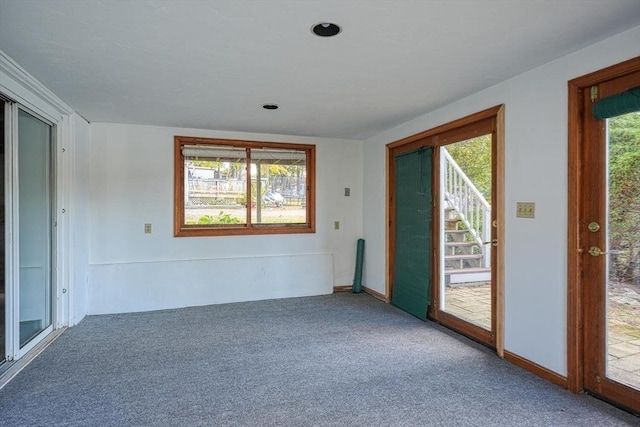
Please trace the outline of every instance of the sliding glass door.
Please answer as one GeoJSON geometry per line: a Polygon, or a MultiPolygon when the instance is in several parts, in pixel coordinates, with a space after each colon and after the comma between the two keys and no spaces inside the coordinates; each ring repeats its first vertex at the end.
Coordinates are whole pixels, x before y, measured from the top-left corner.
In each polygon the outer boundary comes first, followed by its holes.
{"type": "Polygon", "coordinates": [[[387,145],[388,151],[388,201],[389,293],[393,304],[422,319],[429,318],[494,348],[501,356],[503,351],[502,330],[503,320],[503,252],[500,233],[503,220],[503,176],[504,172],[503,139],[504,106],[497,106],[387,145]]]}
{"type": "Polygon", "coordinates": [[[0,258],[2,282],[0,286],[0,363],[17,359],[29,351],[53,330],[53,249],[54,175],[53,166],[54,126],[16,103],[0,98],[2,141],[2,203],[0,220],[2,232],[0,258]]]}
{"type": "Polygon", "coordinates": [[[441,269],[439,310],[465,322],[471,328],[479,328],[484,331],[493,332],[494,308],[494,288],[492,278],[492,248],[498,245],[493,236],[492,217],[493,148],[494,139],[492,133],[463,140],[441,147],[440,166],[440,236],[441,242],[440,251],[441,269]]]}
{"type": "Polygon", "coordinates": [[[6,331],[7,327],[6,316],[6,258],[5,256],[6,250],[5,235],[6,219],[5,209],[6,205],[5,198],[6,197],[5,186],[6,181],[5,176],[5,154],[6,126],[5,112],[8,112],[4,100],[0,97],[0,177],[1,181],[0,186],[0,202],[2,203],[0,207],[0,366],[6,359],[6,343],[7,335],[6,331]]]}
{"type": "Polygon", "coordinates": [[[17,218],[18,225],[19,307],[19,347],[22,348],[52,324],[51,237],[51,154],[52,126],[23,110],[18,110],[18,195],[17,218]]]}

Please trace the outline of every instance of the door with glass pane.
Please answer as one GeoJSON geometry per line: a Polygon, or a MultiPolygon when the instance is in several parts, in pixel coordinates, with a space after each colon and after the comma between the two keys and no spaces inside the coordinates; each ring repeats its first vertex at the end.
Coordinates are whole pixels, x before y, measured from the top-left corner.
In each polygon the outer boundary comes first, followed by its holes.
{"type": "Polygon", "coordinates": [[[2,169],[0,220],[1,237],[0,272],[2,279],[0,286],[0,363],[17,359],[30,350],[53,329],[52,294],[53,248],[53,197],[54,191],[52,154],[54,125],[5,98],[0,94],[1,165],[2,169]]]}
{"type": "Polygon", "coordinates": [[[499,105],[387,145],[388,150],[389,192],[388,232],[389,254],[388,284],[392,303],[421,318],[427,317],[496,349],[498,355],[503,353],[502,324],[503,250],[500,244],[504,205],[503,198],[504,149],[504,106],[499,105]],[[426,162],[417,161],[422,156],[426,162]],[[396,289],[399,283],[403,290],[396,289]]]}
{"type": "Polygon", "coordinates": [[[623,93],[635,87],[640,96],[640,70],[621,77],[603,82],[595,86],[583,100],[584,116],[584,152],[581,167],[583,204],[579,226],[579,238],[582,261],[581,283],[583,288],[584,376],[585,389],[640,413],[640,111],[609,110],[603,118],[593,106],[600,100],[623,93]]]}
{"type": "Polygon", "coordinates": [[[440,278],[438,310],[442,321],[490,345],[494,345],[494,325],[495,287],[492,278],[492,253],[497,243],[494,236],[492,200],[494,133],[486,134],[463,139],[440,147],[440,278]]]}
{"type": "Polygon", "coordinates": [[[17,263],[17,273],[12,276],[18,280],[14,285],[17,297],[17,323],[14,328],[20,354],[32,347],[39,335],[50,329],[52,322],[52,203],[52,164],[51,160],[52,126],[20,108],[17,113],[17,171],[14,171],[14,229],[17,229],[17,246],[15,268],[17,263]]]}
{"type": "Polygon", "coordinates": [[[0,366],[6,359],[6,343],[7,335],[6,331],[7,327],[6,318],[6,258],[5,259],[6,247],[5,239],[6,215],[5,211],[6,207],[5,184],[5,144],[7,131],[5,115],[8,111],[5,101],[0,96],[0,202],[2,203],[0,207],[0,366]]]}

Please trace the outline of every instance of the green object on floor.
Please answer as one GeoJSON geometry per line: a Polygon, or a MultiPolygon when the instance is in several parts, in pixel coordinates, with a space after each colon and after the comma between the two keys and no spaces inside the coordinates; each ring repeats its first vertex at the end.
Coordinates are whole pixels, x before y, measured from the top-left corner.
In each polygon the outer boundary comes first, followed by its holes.
{"type": "Polygon", "coordinates": [[[360,293],[362,290],[362,273],[363,267],[364,245],[364,239],[358,239],[357,244],[357,253],[355,270],[353,283],[352,288],[352,293],[360,293]]]}

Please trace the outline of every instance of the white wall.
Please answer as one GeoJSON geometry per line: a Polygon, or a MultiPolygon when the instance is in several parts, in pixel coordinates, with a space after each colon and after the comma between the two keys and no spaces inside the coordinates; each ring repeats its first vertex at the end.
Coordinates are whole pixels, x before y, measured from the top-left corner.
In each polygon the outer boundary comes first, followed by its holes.
{"type": "Polygon", "coordinates": [[[331,293],[334,285],[350,285],[353,278],[356,242],[362,233],[362,142],[227,132],[135,125],[91,123],[91,149],[88,155],[89,173],[89,297],[88,314],[147,310],[238,301],[331,293]],[[307,143],[316,144],[316,206],[317,230],[315,234],[205,237],[173,237],[173,140],[174,135],[307,143]],[[144,223],[152,223],[153,234],[144,234],[144,223]],[[344,187],[351,187],[351,197],[344,197],[344,187]],[[340,230],[334,230],[333,221],[340,221],[340,230]]]}
{"type": "Polygon", "coordinates": [[[625,60],[640,55],[640,26],[554,61],[366,140],[364,146],[364,237],[367,242],[365,282],[368,287],[383,293],[385,288],[385,195],[381,189],[385,187],[385,144],[417,133],[499,104],[505,104],[506,135],[505,206],[505,349],[562,375],[566,375],[567,229],[567,132],[567,82],[571,79],[625,60]],[[532,201],[536,203],[536,219],[515,218],[516,201],[532,201]]]}
{"type": "Polygon", "coordinates": [[[90,125],[80,115],[74,114],[71,119],[71,124],[73,131],[69,143],[69,155],[72,156],[70,176],[71,195],[69,203],[70,228],[71,232],[70,241],[70,251],[73,255],[73,262],[71,273],[71,324],[77,324],[87,314],[88,294],[88,267],[89,245],[88,227],[89,217],[89,187],[88,182],[91,165],[87,160],[89,156],[90,134],[90,125]]]}

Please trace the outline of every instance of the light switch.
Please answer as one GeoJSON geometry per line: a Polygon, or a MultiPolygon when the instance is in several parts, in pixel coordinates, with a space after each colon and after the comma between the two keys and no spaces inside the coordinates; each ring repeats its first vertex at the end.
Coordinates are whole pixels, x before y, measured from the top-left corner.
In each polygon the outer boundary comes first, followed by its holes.
{"type": "Polygon", "coordinates": [[[350,195],[350,188],[344,188],[344,195],[345,197],[349,197],[350,195]]]}
{"type": "Polygon", "coordinates": [[[516,217],[523,218],[535,218],[535,202],[517,202],[517,206],[516,217]]]}
{"type": "Polygon", "coordinates": [[[152,232],[152,224],[150,223],[145,223],[144,228],[144,233],[147,234],[151,234],[152,232]]]}
{"type": "Polygon", "coordinates": [[[334,221],[334,228],[335,230],[339,230],[340,226],[340,222],[338,221],[334,221]]]}

